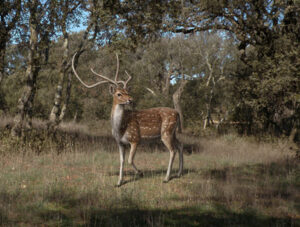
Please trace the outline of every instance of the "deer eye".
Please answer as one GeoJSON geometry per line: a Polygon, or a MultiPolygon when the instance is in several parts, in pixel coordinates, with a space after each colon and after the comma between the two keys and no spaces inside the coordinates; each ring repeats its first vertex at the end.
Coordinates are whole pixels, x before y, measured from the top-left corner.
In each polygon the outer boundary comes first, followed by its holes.
{"type": "Polygon", "coordinates": [[[117,96],[119,96],[119,97],[123,95],[120,93],[118,93],[117,96]]]}

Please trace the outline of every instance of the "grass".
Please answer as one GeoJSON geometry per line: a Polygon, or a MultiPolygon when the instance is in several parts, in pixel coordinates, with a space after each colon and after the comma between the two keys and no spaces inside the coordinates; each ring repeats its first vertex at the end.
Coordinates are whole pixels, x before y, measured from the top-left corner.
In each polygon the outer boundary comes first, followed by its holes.
{"type": "MultiPolygon", "coordinates": [[[[102,122],[101,128],[91,130],[85,126],[64,125],[55,141],[44,139],[41,144],[42,150],[34,151],[38,148],[27,141],[15,143],[14,150],[6,151],[12,140],[3,132],[1,139],[0,148],[0,225],[5,226],[300,226],[300,165],[288,148],[289,144],[284,141],[269,143],[257,142],[253,139],[227,135],[216,138],[192,138],[186,135],[181,135],[180,140],[185,142],[186,146],[184,177],[175,178],[166,184],[162,183],[168,164],[169,154],[160,142],[142,144],[138,149],[134,163],[145,173],[143,178],[137,177],[129,165],[125,165],[125,179],[127,183],[120,188],[115,187],[118,178],[119,156],[115,143],[110,136],[110,128],[106,122],[102,122]],[[63,146],[55,146],[56,142],[65,139],[63,146]],[[25,146],[19,146],[24,142],[25,146]]],[[[178,167],[178,155],[173,168],[174,176],[178,167]]]]}

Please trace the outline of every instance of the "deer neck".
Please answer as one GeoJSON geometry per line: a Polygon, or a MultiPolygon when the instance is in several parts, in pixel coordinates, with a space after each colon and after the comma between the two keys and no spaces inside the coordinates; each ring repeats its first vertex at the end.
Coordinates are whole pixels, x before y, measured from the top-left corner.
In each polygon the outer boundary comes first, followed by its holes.
{"type": "Polygon", "coordinates": [[[120,140],[122,136],[121,133],[122,122],[124,117],[124,105],[116,104],[114,104],[112,108],[111,116],[112,132],[113,136],[118,140],[120,140]]]}

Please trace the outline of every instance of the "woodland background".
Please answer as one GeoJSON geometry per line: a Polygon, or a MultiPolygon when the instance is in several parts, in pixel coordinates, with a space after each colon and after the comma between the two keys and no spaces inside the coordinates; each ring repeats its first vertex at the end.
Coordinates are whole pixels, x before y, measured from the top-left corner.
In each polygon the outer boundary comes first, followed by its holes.
{"type": "MultiPolygon", "coordinates": [[[[90,68],[112,78],[116,69],[116,53],[120,60],[120,76],[126,78],[125,69],[133,78],[130,84],[130,93],[134,99],[134,109],[162,106],[176,108],[181,115],[184,134],[181,139],[190,144],[190,152],[208,149],[212,146],[217,155],[220,148],[212,142],[221,138],[225,150],[231,153],[230,143],[234,148],[236,140],[243,140],[237,150],[246,148],[250,144],[273,143],[258,160],[269,163],[263,167],[267,174],[292,179],[282,188],[283,182],[278,183],[283,191],[277,192],[293,204],[283,219],[272,217],[266,219],[258,217],[255,224],[269,223],[292,226],[299,215],[299,207],[291,201],[299,201],[299,196],[295,189],[299,187],[299,176],[294,173],[300,168],[296,161],[299,156],[300,130],[300,0],[192,0],[188,1],[166,0],[127,1],[109,0],[101,1],[61,0],[2,0],[0,4],[0,81],[1,151],[4,171],[2,177],[3,187],[0,196],[2,203],[15,204],[17,197],[8,192],[11,185],[8,180],[14,159],[21,160],[20,171],[29,160],[44,160],[50,150],[55,152],[55,158],[51,157],[49,162],[68,159],[69,151],[75,152],[77,158],[82,154],[79,150],[94,150],[95,144],[110,151],[116,150],[110,138],[109,120],[112,100],[107,85],[88,90],[81,86],[72,73],[71,60],[76,52],[75,67],[86,83],[95,83],[98,79],[90,72],[90,68]],[[208,138],[205,148],[199,148],[199,138],[208,138]],[[278,147],[282,156],[278,159],[268,157],[274,153],[278,147]],[[283,169],[287,171],[272,173],[273,169],[283,169]],[[188,139],[195,136],[196,145],[188,139]],[[295,190],[286,192],[287,185],[295,190]],[[80,139],[86,147],[77,144],[80,139]],[[22,158],[24,154],[30,155],[28,159],[22,158]],[[269,165],[273,160],[275,166],[269,165]]],[[[46,192],[41,190],[41,199],[46,215],[32,223],[37,224],[48,220],[61,224],[72,219],[72,215],[57,207],[64,207],[65,198],[70,199],[79,194],[57,197],[44,201],[46,192]]],[[[240,216],[216,209],[212,211],[220,215],[220,219],[208,219],[207,223],[201,222],[204,212],[198,217],[195,208],[192,220],[199,224],[233,223],[246,224],[256,216],[248,210],[240,216]]],[[[132,225],[139,225],[147,219],[152,220],[146,225],[173,225],[167,219],[181,212],[168,213],[160,206],[154,208],[160,210],[148,214],[149,205],[141,218],[135,221],[130,219],[132,225]]],[[[87,209],[83,211],[90,217],[72,224],[98,225],[101,220],[107,225],[118,224],[100,205],[104,219],[95,218],[94,204],[90,205],[90,194],[86,194],[87,209]]],[[[30,219],[23,221],[25,207],[30,206],[25,198],[23,208],[10,208],[11,212],[0,206],[0,223],[30,223],[30,219]],[[11,215],[19,212],[19,216],[11,215]]],[[[208,163],[209,176],[225,179],[222,184],[214,183],[221,188],[228,179],[228,174],[236,180],[230,187],[235,188],[240,182],[233,168],[228,170],[226,161],[221,165],[225,172],[214,172],[208,163]]],[[[227,209],[231,200],[236,201],[234,190],[224,197],[228,204],[223,205],[227,209]]],[[[191,168],[191,178],[198,176],[197,164],[191,168]]],[[[257,168],[251,168],[253,178],[262,177],[257,168]]],[[[246,206],[248,197],[243,198],[237,209],[246,206]]],[[[174,225],[194,225],[179,219],[174,225]]],[[[232,159],[244,165],[244,159],[237,159],[233,152],[232,159]]],[[[126,217],[112,206],[122,221],[126,217]]],[[[138,207],[129,207],[132,213],[142,210],[138,207]]],[[[73,161],[86,164],[87,159],[75,159],[73,161]]],[[[64,193],[63,189],[54,187],[53,192],[64,193]]],[[[130,195],[125,193],[127,197],[120,204],[125,206],[130,195]]],[[[256,153],[257,147],[246,151],[256,153]]],[[[150,158],[144,153],[140,153],[144,159],[150,158]]],[[[36,188],[24,194],[36,193],[36,188]]],[[[278,194],[272,191],[269,199],[278,194]]],[[[124,199],[124,195],[117,194],[117,198],[124,199]]],[[[274,186],[270,176],[270,188],[274,186]]],[[[267,189],[259,187],[255,192],[267,189]]],[[[43,168],[47,167],[38,165],[33,168],[43,168]]],[[[161,172],[157,171],[153,181],[161,172]]],[[[36,216],[34,208],[31,215],[36,216]]],[[[107,199],[111,196],[100,195],[107,199]]],[[[14,188],[18,193],[19,187],[14,188]]]]}
{"type": "MultiPolygon", "coordinates": [[[[135,97],[137,108],[156,106],[174,106],[184,115],[184,126],[197,131],[214,121],[223,122],[238,122],[241,133],[253,134],[262,133],[270,133],[277,136],[288,135],[299,127],[299,5],[296,1],[133,1],[1,1],[1,54],[0,58],[1,106],[2,115],[15,116],[14,130],[16,134],[34,117],[59,123],[58,116],[62,114],[61,119],[86,122],[109,118],[111,100],[106,87],[97,88],[90,92],[82,88],[73,77],[70,68],[70,59],[77,51],[76,62],[80,73],[88,76],[92,66],[97,71],[109,76],[113,75],[116,68],[115,53],[120,55],[121,74],[126,70],[134,77],[131,94],[135,97]]],[[[97,79],[90,76],[91,82],[97,79]]]]}

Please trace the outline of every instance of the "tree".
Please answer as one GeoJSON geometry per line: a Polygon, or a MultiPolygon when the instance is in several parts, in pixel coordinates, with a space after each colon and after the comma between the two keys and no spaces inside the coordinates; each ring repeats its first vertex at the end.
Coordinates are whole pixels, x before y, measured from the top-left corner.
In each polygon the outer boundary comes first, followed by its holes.
{"type": "Polygon", "coordinates": [[[14,119],[14,125],[12,129],[12,136],[20,135],[22,131],[24,124],[27,124],[27,127],[31,128],[31,119],[33,102],[36,91],[36,80],[41,67],[41,43],[42,45],[41,38],[42,22],[41,17],[44,10],[42,10],[44,6],[37,0],[26,2],[26,6],[28,10],[29,16],[29,24],[28,26],[30,31],[29,46],[28,54],[27,59],[27,68],[25,73],[25,77],[27,78],[26,84],[22,95],[18,101],[18,112],[14,119]]]}
{"type": "MultiPolygon", "coordinates": [[[[75,67],[77,67],[78,60],[82,53],[89,48],[92,48],[96,39],[102,39],[105,37],[109,37],[109,34],[115,30],[116,25],[114,24],[115,18],[115,13],[111,5],[103,2],[95,1],[91,1],[87,3],[84,1],[71,1],[67,0],[58,2],[56,6],[57,12],[55,19],[58,30],[61,31],[64,39],[63,46],[63,54],[61,63],[59,67],[59,78],[56,90],[54,104],[49,117],[49,128],[55,128],[62,120],[66,111],[71,89],[71,79],[70,64],[72,56],[76,53],[75,60],[75,67]],[[68,26],[74,25],[76,16],[84,12],[90,14],[86,22],[87,26],[81,37],[77,42],[75,49],[75,51],[70,54],[69,45],[69,37],[68,26]],[[62,93],[65,75],[68,75],[68,79],[64,104],[62,104],[62,93]]],[[[103,45],[103,42],[98,42],[98,45],[103,45]]]]}
{"type": "Polygon", "coordinates": [[[203,97],[205,97],[205,107],[206,107],[203,126],[204,130],[210,123],[213,123],[212,114],[217,112],[216,108],[220,109],[218,115],[223,108],[223,112],[227,112],[230,107],[228,107],[228,99],[229,91],[224,91],[226,88],[226,82],[233,82],[231,77],[236,70],[236,62],[238,62],[236,50],[237,50],[233,40],[226,33],[222,33],[215,31],[210,32],[202,32],[198,35],[194,35],[191,39],[193,43],[193,52],[197,61],[198,77],[202,77],[203,97]]]}
{"type": "Polygon", "coordinates": [[[212,28],[225,30],[231,32],[235,37],[238,42],[239,55],[244,64],[236,74],[236,98],[242,104],[235,110],[239,112],[244,111],[253,114],[237,114],[234,116],[246,116],[242,119],[235,119],[239,121],[245,120],[250,124],[255,122],[254,128],[259,128],[263,131],[275,131],[289,135],[294,124],[298,124],[298,128],[300,127],[297,121],[299,110],[299,65],[299,27],[299,11],[300,6],[299,1],[272,0],[268,1],[264,0],[250,0],[244,1],[240,0],[228,1],[223,1],[199,1],[185,2],[183,15],[180,20],[173,19],[171,25],[167,29],[177,32],[182,32],[186,34],[212,29],[212,28]]]}
{"type": "Polygon", "coordinates": [[[10,41],[11,35],[12,30],[15,29],[16,25],[20,18],[21,10],[21,0],[12,1],[6,0],[4,0],[0,2],[0,86],[3,79],[5,72],[5,65],[6,46],[9,41],[10,41]]]}
{"type": "MultiPolygon", "coordinates": [[[[49,122],[48,127],[52,133],[58,125],[63,119],[69,102],[71,89],[71,72],[69,72],[70,65],[69,63],[71,58],[70,53],[69,35],[68,28],[70,24],[74,25],[75,21],[75,15],[79,16],[82,12],[78,10],[83,2],[79,1],[71,1],[68,0],[56,2],[55,6],[56,12],[53,16],[57,30],[61,32],[63,41],[62,50],[63,53],[61,58],[61,62],[59,65],[59,77],[55,93],[54,104],[51,111],[49,118],[49,122]],[[62,104],[62,94],[64,86],[64,81],[67,75],[68,76],[67,81],[65,100],[64,104],[62,104]]],[[[84,33],[82,42],[85,42],[88,36],[87,35],[92,27],[92,23],[90,23],[84,33]]],[[[79,46],[77,47],[77,51],[81,52],[83,44],[79,42],[79,46]]]]}

